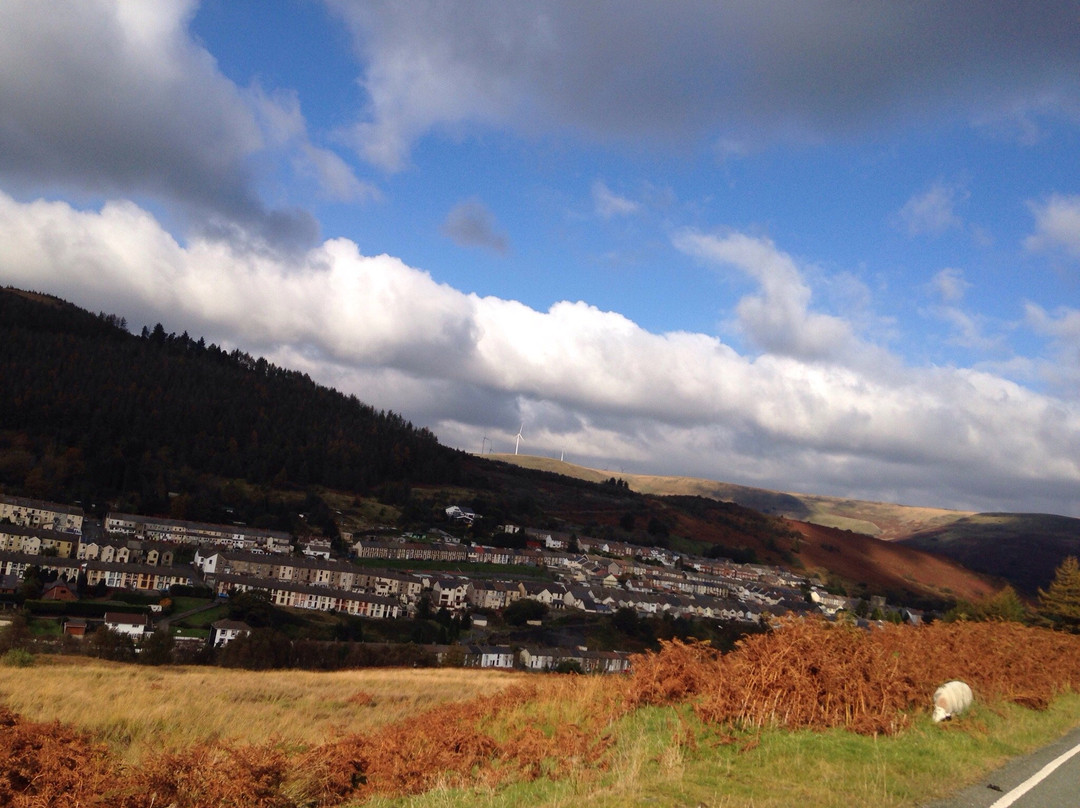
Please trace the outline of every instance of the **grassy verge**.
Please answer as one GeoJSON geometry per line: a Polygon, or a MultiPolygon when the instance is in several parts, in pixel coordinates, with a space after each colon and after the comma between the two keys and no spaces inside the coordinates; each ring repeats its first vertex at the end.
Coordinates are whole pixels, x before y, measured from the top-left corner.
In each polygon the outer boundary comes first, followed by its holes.
{"type": "Polygon", "coordinates": [[[621,808],[625,806],[709,806],[715,808],[788,808],[794,804],[822,808],[848,808],[853,805],[872,805],[887,808],[911,808],[959,790],[1011,758],[1052,742],[1080,723],[1080,694],[1057,698],[1047,711],[1033,711],[1011,704],[980,705],[960,721],[938,726],[920,716],[909,729],[893,737],[866,737],[836,728],[825,732],[769,730],[751,733],[732,733],[703,725],[685,708],[642,708],[621,719],[615,728],[617,739],[608,771],[583,768],[562,779],[517,783],[503,789],[456,789],[440,787],[418,796],[362,802],[368,808],[507,808],[526,805],[548,808],[569,808],[586,803],[597,808],[621,808]]]}

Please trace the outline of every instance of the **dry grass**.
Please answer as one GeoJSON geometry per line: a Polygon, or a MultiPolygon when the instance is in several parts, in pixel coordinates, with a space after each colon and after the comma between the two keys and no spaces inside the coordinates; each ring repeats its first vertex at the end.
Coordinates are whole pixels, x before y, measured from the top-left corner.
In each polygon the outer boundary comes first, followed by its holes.
{"type": "Polygon", "coordinates": [[[0,667],[0,703],[31,721],[56,721],[77,727],[106,742],[132,762],[141,758],[147,751],[183,747],[202,742],[219,741],[260,744],[274,740],[293,745],[322,743],[334,737],[369,732],[442,704],[491,695],[528,677],[524,674],[458,669],[370,669],[331,672],[281,671],[258,672],[202,667],[172,667],[146,668],[83,658],[38,656],[36,665],[29,668],[0,667]]]}
{"type": "Polygon", "coordinates": [[[829,625],[823,621],[787,619],[771,634],[751,636],[739,642],[736,652],[721,657],[702,644],[665,643],[661,654],[637,658],[629,695],[632,704],[692,704],[699,717],[709,723],[754,728],[777,726],[789,729],[824,729],[840,727],[864,734],[893,734],[910,724],[912,711],[925,708],[926,697],[938,684],[957,677],[968,682],[980,700],[1001,700],[1043,710],[1057,694],[1080,691],[1080,637],[1008,623],[937,623],[917,629],[895,626],[867,631],[843,624],[829,625]]]}
{"type": "MultiPolygon", "coordinates": [[[[198,669],[157,670],[98,664],[3,670],[0,680],[8,704],[15,689],[52,692],[36,700],[81,701],[137,734],[128,747],[142,750],[135,766],[100,741],[104,737],[123,750],[125,738],[107,736],[90,712],[65,724],[39,724],[0,709],[0,804],[199,808],[215,805],[258,808],[319,808],[435,792],[449,806],[462,795],[554,794],[552,805],[578,804],[580,796],[599,795],[601,804],[641,804],[662,793],[692,804],[741,791],[742,762],[764,755],[763,736],[771,749],[812,732],[828,736],[836,749],[852,748],[842,765],[835,753],[823,757],[838,768],[820,773],[839,780],[843,768],[856,770],[855,792],[860,804],[910,805],[904,784],[927,744],[953,748],[947,728],[928,733],[928,694],[944,679],[960,676],[974,685],[979,709],[1045,708],[1057,695],[1080,689],[1080,638],[1011,624],[937,624],[919,629],[898,627],[870,632],[808,620],[790,620],[770,634],[746,638],[733,653],[721,657],[706,646],[669,643],[660,654],[639,657],[631,677],[514,676],[471,670],[252,673],[198,669]],[[171,693],[199,720],[195,740],[174,712],[166,725],[155,727],[150,712],[157,699],[168,703],[171,693]],[[857,768],[868,747],[853,733],[862,733],[877,752],[912,745],[906,758],[872,760],[869,768],[857,768]],[[912,742],[877,746],[887,736],[912,742]],[[224,731],[209,716],[225,713],[224,731]],[[345,722],[370,720],[359,732],[345,722]],[[705,775],[720,764],[723,778],[705,775]]],[[[849,801],[816,802],[797,776],[779,804],[854,804],[849,801]]],[[[737,805],[758,805],[760,785],[749,782],[737,805]]],[[[972,729],[995,722],[993,713],[976,714],[972,729]]],[[[792,764],[802,753],[789,751],[780,758],[792,764]]]]}

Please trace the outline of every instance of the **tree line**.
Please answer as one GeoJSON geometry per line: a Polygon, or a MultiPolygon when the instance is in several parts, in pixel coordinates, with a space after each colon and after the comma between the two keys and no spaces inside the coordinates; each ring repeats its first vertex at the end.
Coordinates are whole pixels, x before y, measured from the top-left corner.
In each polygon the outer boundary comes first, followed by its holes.
{"type": "Polygon", "coordinates": [[[171,492],[190,490],[180,484],[202,475],[245,480],[258,486],[327,487],[360,492],[397,481],[454,482],[463,474],[461,454],[442,446],[428,429],[417,428],[393,411],[382,411],[314,382],[307,375],[182,334],[168,333],[160,323],[131,335],[123,318],[103,313],[95,315],[52,297],[0,289],[0,485],[5,491],[56,501],[102,502],[125,494],[133,509],[148,513],[163,512],[171,492]]]}

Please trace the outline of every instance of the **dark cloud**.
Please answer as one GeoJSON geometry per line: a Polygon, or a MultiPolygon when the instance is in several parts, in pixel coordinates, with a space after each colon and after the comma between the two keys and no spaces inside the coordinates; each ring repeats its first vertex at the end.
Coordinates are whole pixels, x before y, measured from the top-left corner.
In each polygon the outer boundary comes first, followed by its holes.
{"type": "Polygon", "coordinates": [[[441,227],[441,232],[457,244],[464,247],[481,247],[503,255],[509,251],[509,242],[505,234],[500,231],[493,214],[479,199],[469,199],[459,203],[451,209],[441,227]]]}
{"type": "Polygon", "coordinates": [[[1051,0],[1034,4],[995,0],[980,3],[802,0],[655,3],[553,1],[511,5],[496,0],[462,4],[327,0],[352,25],[365,69],[362,79],[371,99],[367,119],[356,128],[357,145],[367,158],[392,170],[403,167],[410,142],[433,126],[471,122],[510,126],[527,131],[577,130],[601,139],[714,140],[735,152],[780,139],[809,140],[892,125],[956,119],[980,121],[1020,118],[1052,106],[1080,111],[1080,7],[1075,0],[1051,0]]]}
{"type": "Polygon", "coordinates": [[[318,235],[312,218],[298,212],[268,209],[259,198],[252,156],[264,146],[263,134],[244,93],[220,73],[212,56],[191,40],[186,27],[194,8],[192,3],[163,1],[150,4],[75,3],[48,6],[22,0],[0,3],[0,175],[13,186],[37,193],[50,190],[91,196],[142,195],[178,204],[180,214],[193,222],[209,217],[238,224],[270,242],[309,243],[318,235]]]}

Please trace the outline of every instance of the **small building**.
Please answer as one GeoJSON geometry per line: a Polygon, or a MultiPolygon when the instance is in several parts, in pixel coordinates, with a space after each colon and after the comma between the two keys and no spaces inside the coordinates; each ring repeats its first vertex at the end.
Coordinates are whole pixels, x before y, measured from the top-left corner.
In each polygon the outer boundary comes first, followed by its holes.
{"type": "Polygon", "coordinates": [[[464,663],[465,667],[513,669],[514,665],[514,654],[511,646],[484,646],[470,645],[465,647],[465,658],[464,663]]]}
{"type": "Polygon", "coordinates": [[[122,612],[106,612],[104,620],[105,627],[120,634],[125,634],[134,638],[140,638],[151,632],[151,625],[148,615],[122,612]]]}
{"type": "Polygon", "coordinates": [[[63,632],[64,636],[70,636],[82,639],[86,634],[87,630],[87,620],[83,618],[68,618],[63,623],[63,632]]]}
{"type": "Polygon", "coordinates": [[[446,517],[451,521],[464,523],[468,525],[472,525],[478,517],[475,512],[469,509],[461,507],[457,505],[453,505],[445,508],[446,517]]]}
{"type": "Polygon", "coordinates": [[[6,573],[0,570],[0,595],[13,595],[17,593],[22,585],[23,579],[20,575],[13,573],[6,573]]]}
{"type": "Polygon", "coordinates": [[[251,633],[251,626],[241,621],[222,619],[211,624],[209,640],[211,647],[218,648],[223,647],[238,637],[247,635],[251,633]]]}
{"type": "Polygon", "coordinates": [[[70,602],[78,600],[78,595],[74,587],[68,582],[61,579],[45,585],[41,598],[43,600],[49,600],[70,602]]]}

